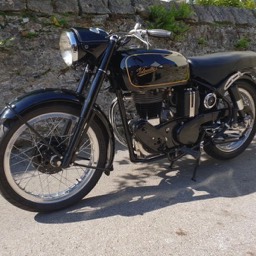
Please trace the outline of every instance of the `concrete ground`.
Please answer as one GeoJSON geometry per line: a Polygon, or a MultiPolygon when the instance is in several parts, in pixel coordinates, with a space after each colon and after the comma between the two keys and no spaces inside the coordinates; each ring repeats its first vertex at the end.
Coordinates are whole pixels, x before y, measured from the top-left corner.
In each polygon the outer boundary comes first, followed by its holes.
{"type": "Polygon", "coordinates": [[[199,169],[197,182],[190,181],[194,160],[187,158],[178,162],[174,170],[170,170],[168,162],[164,161],[148,164],[131,164],[128,158],[128,152],[123,148],[118,150],[115,159],[115,168],[110,177],[104,175],[94,190],[84,199],[79,203],[68,209],[49,214],[42,214],[27,212],[14,207],[7,202],[0,196],[0,256],[9,256],[74,255],[106,256],[137,255],[144,256],[181,255],[256,256],[256,141],[240,156],[231,161],[223,162],[214,160],[205,156],[199,169]]]}

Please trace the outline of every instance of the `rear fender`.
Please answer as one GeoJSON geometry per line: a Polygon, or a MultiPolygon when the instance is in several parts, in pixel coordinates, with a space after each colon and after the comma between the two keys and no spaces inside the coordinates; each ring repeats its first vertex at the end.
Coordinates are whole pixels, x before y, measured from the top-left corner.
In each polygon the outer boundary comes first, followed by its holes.
{"type": "MultiPolygon", "coordinates": [[[[85,98],[77,94],[73,91],[64,89],[44,89],[40,90],[37,90],[23,96],[17,98],[7,105],[3,110],[0,115],[0,124],[4,124],[6,121],[18,119],[18,115],[23,115],[33,109],[37,107],[42,107],[49,104],[58,102],[60,103],[70,104],[80,109],[84,102],[85,98]]],[[[94,117],[98,123],[107,141],[107,161],[104,167],[107,169],[106,174],[109,174],[109,171],[113,170],[113,163],[115,148],[115,141],[112,127],[108,119],[104,113],[99,106],[95,104],[93,109],[94,113],[94,117]]]]}
{"type": "Polygon", "coordinates": [[[238,72],[228,77],[225,81],[221,83],[217,90],[222,95],[224,95],[227,90],[237,81],[241,80],[245,80],[250,83],[256,85],[256,73],[252,70],[248,70],[243,72],[238,72]]]}

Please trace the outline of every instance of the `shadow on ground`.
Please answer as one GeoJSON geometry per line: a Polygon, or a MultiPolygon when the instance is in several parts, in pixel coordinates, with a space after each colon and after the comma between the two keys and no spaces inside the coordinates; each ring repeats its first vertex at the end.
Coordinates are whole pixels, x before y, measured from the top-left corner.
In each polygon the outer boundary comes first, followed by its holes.
{"type": "MultiPolygon", "coordinates": [[[[242,155],[232,160],[221,162],[204,156],[202,163],[198,171],[198,177],[196,182],[191,181],[191,178],[194,161],[190,159],[184,159],[178,162],[174,169],[170,170],[169,165],[163,161],[157,163],[145,165],[133,165],[132,172],[119,175],[118,180],[114,180],[117,184],[117,190],[107,194],[86,198],[74,206],[64,210],[48,214],[37,214],[34,219],[41,223],[52,223],[56,224],[77,222],[109,217],[118,215],[125,216],[133,216],[140,215],[176,204],[187,203],[197,200],[205,200],[220,197],[238,197],[247,195],[256,192],[256,144],[252,144],[242,155]],[[147,184],[152,182],[152,177],[159,180],[158,184],[147,184]]],[[[115,163],[125,166],[130,164],[128,161],[123,160],[115,163]]]]}

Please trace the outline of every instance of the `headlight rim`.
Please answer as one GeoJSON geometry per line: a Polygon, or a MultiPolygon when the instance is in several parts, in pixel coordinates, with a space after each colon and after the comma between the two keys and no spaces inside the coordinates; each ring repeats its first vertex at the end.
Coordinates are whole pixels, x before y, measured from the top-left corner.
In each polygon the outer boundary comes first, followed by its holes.
{"type": "Polygon", "coordinates": [[[78,41],[74,32],[72,31],[64,31],[61,33],[59,45],[60,47],[61,55],[64,61],[68,66],[72,66],[74,63],[78,61],[79,57],[78,41]],[[68,42],[64,40],[68,40],[69,46],[68,48],[67,45],[64,44],[68,42]]]}

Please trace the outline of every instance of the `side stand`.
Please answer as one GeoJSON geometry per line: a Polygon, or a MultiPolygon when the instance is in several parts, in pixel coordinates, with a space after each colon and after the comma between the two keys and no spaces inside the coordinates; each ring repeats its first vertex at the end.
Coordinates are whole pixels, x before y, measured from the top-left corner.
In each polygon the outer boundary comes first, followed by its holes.
{"type": "Polygon", "coordinates": [[[201,155],[203,150],[203,146],[204,144],[202,140],[199,147],[199,151],[197,156],[196,159],[195,157],[196,161],[194,168],[193,173],[191,180],[194,180],[192,181],[196,182],[196,176],[199,165],[200,167],[201,159],[201,155]]]}

